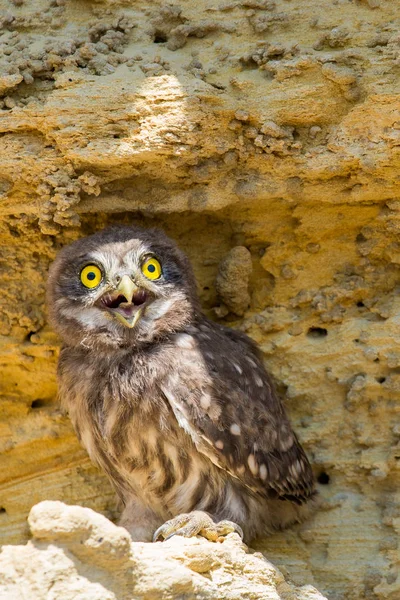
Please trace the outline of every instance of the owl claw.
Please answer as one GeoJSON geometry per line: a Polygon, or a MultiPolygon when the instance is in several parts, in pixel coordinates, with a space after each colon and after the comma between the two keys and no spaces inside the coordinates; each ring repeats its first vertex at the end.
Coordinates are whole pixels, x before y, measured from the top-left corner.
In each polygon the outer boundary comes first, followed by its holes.
{"type": "Polygon", "coordinates": [[[238,524],[231,521],[224,520],[216,524],[220,536],[224,536],[234,532],[238,534],[243,541],[244,534],[242,529],[238,524]]]}
{"type": "MultiPolygon", "coordinates": [[[[158,539],[162,533],[164,528],[165,528],[165,524],[161,526],[154,532],[152,540],[153,544],[154,543],[158,541],[158,539]]],[[[168,538],[164,538],[164,540],[166,539],[168,538]]]]}
{"type": "Polygon", "coordinates": [[[243,532],[240,526],[233,522],[225,520],[215,523],[207,513],[200,511],[193,511],[193,512],[179,515],[165,523],[156,530],[153,536],[153,542],[157,542],[161,535],[165,542],[174,536],[191,537],[199,535],[213,542],[222,542],[227,534],[235,532],[243,539],[243,532]]]}

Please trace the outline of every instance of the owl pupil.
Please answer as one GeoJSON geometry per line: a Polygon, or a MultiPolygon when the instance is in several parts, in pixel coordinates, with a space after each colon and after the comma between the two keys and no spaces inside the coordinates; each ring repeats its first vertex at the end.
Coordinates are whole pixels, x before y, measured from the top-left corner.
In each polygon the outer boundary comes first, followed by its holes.
{"type": "Polygon", "coordinates": [[[150,265],[148,266],[148,270],[150,273],[154,273],[155,271],[156,270],[154,265],[150,265]]]}
{"type": "Polygon", "coordinates": [[[89,272],[87,275],[87,279],[91,281],[95,279],[96,276],[94,272],[89,272]]]}

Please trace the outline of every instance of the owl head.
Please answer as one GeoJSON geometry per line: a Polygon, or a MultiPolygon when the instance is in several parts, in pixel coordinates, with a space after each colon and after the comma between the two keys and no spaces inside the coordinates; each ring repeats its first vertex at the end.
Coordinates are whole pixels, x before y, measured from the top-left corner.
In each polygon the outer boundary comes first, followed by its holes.
{"type": "Polygon", "coordinates": [[[60,251],[50,269],[47,290],[47,304],[51,323],[67,345],[104,349],[136,345],[160,338],[183,328],[193,320],[199,308],[194,276],[188,259],[162,231],[151,229],[147,230],[134,226],[112,226],[93,235],[77,240],[60,251]]]}

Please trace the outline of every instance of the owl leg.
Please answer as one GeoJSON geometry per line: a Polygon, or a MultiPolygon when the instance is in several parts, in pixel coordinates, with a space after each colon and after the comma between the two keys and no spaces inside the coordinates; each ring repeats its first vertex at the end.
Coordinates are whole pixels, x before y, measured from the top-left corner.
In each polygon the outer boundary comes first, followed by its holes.
{"type": "Polygon", "coordinates": [[[160,516],[155,513],[149,508],[142,505],[139,500],[132,498],[128,501],[118,523],[121,526],[126,528],[132,537],[133,541],[148,542],[152,541],[152,534],[157,526],[161,521],[160,516]]]}
{"type": "Polygon", "coordinates": [[[165,541],[176,535],[184,537],[191,537],[200,535],[211,541],[217,542],[218,541],[222,542],[225,536],[235,531],[243,540],[243,531],[236,523],[225,520],[215,523],[211,517],[206,513],[202,511],[192,511],[192,512],[179,515],[173,519],[169,520],[156,530],[153,536],[153,542],[156,542],[161,535],[165,541]]]}

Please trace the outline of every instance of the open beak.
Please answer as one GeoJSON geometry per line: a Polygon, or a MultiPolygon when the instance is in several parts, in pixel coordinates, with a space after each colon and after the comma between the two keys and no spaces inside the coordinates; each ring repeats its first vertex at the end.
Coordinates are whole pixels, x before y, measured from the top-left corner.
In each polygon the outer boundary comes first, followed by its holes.
{"type": "Polygon", "coordinates": [[[124,275],[121,280],[116,290],[125,297],[127,302],[131,304],[135,291],[139,289],[136,285],[128,275],[124,275]]]}
{"type": "Polygon", "coordinates": [[[124,325],[130,328],[135,326],[143,311],[149,296],[146,291],[137,286],[128,275],[124,275],[121,280],[115,291],[105,294],[100,300],[101,304],[124,325]]]}

